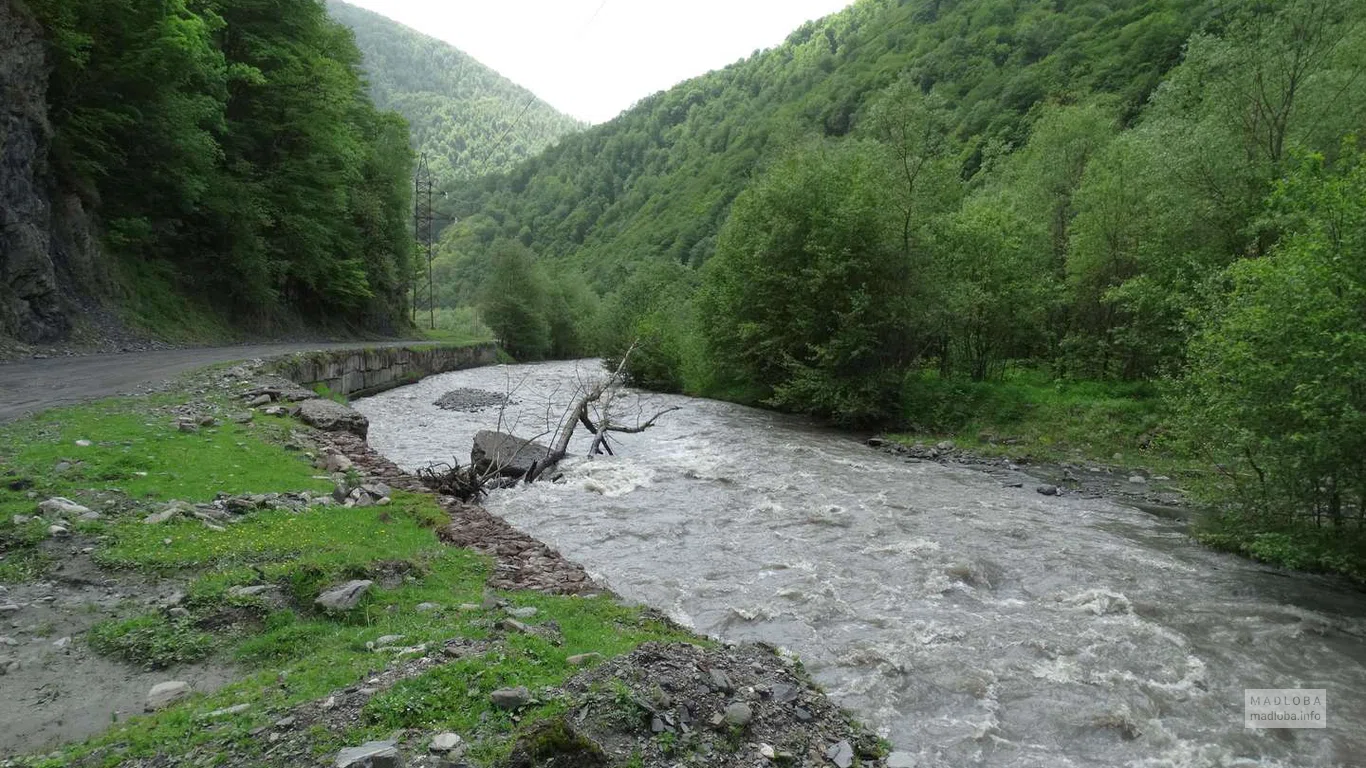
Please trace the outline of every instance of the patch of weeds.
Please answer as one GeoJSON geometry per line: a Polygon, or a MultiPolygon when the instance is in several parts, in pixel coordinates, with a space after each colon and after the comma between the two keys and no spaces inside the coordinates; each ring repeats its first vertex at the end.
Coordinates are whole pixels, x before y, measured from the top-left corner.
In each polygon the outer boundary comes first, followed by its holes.
{"type": "Polygon", "coordinates": [[[312,390],[322,398],[331,400],[338,403],[345,405],[349,402],[346,396],[335,392],[323,383],[318,383],[313,385],[312,390]]]}
{"type": "Polygon", "coordinates": [[[101,622],[92,627],[88,635],[88,642],[97,652],[117,657],[141,666],[156,669],[202,660],[212,654],[217,646],[217,639],[212,635],[199,630],[189,618],[168,618],[157,614],[125,620],[112,620],[101,622]]]}

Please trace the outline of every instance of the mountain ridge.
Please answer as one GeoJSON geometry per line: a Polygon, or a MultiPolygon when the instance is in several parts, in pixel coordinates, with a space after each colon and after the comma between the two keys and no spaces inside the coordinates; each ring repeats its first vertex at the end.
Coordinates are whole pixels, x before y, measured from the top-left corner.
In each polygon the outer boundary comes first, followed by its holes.
{"type": "Polygon", "coordinates": [[[584,129],[588,125],[556,110],[540,97],[450,44],[372,11],[337,0],[327,0],[328,14],[352,30],[363,57],[371,94],[378,108],[396,111],[408,120],[416,149],[427,153],[437,176],[446,179],[467,178],[504,170],[536,154],[566,136],[584,129]]]}

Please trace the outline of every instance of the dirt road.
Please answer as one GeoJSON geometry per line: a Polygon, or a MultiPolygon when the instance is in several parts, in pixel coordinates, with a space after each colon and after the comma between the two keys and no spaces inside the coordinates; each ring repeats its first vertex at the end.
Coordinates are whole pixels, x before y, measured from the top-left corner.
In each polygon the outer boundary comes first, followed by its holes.
{"type": "Polygon", "coordinates": [[[272,344],[171,350],[23,360],[0,363],[0,422],[10,421],[28,413],[131,391],[142,385],[163,380],[195,368],[217,363],[318,350],[384,346],[402,346],[424,342],[402,342],[374,343],[347,342],[343,343],[272,344]]]}

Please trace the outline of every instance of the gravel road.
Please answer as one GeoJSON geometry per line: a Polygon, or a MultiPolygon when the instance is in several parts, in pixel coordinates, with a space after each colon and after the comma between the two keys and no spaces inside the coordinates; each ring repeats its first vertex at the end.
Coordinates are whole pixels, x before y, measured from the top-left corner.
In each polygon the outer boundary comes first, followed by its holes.
{"type": "Polygon", "coordinates": [[[186,371],[217,363],[320,350],[386,346],[405,346],[423,342],[399,341],[383,343],[291,343],[186,349],[21,360],[0,363],[0,422],[10,421],[33,412],[132,391],[142,385],[161,381],[186,371]]]}

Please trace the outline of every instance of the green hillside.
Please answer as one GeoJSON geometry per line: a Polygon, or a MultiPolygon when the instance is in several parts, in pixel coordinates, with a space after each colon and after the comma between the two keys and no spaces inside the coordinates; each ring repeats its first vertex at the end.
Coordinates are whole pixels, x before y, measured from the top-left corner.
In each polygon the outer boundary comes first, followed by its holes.
{"type": "Polygon", "coordinates": [[[421,34],[376,13],[334,0],[328,0],[328,13],[354,31],[377,107],[398,112],[409,121],[417,149],[429,154],[438,177],[459,178],[505,170],[586,126],[560,113],[525,90],[450,45],[421,34]]]}
{"type": "Polygon", "coordinates": [[[1231,517],[1211,541],[1282,562],[1366,573],[1366,428],[1366,272],[1366,198],[1356,138],[1366,125],[1366,5],[1350,0],[1295,0],[1277,3],[1190,0],[862,0],[843,12],[806,25],[779,46],[646,99],[614,121],[569,138],[537,157],[450,196],[461,223],[445,234],[438,266],[447,305],[475,304],[508,348],[525,357],[593,353],[616,357],[635,344],[630,369],[639,384],[758,403],[853,424],[949,433],[1041,435],[1040,450],[1057,450],[1057,434],[1071,434],[1086,460],[1158,448],[1201,467],[1192,482],[1231,517]],[[1081,391],[1109,410],[1100,418],[1075,406],[1081,391]],[[1062,425],[1030,422],[1043,412],[1062,413],[1062,425]],[[1104,430],[1067,430],[1088,421],[1104,430]]]}

